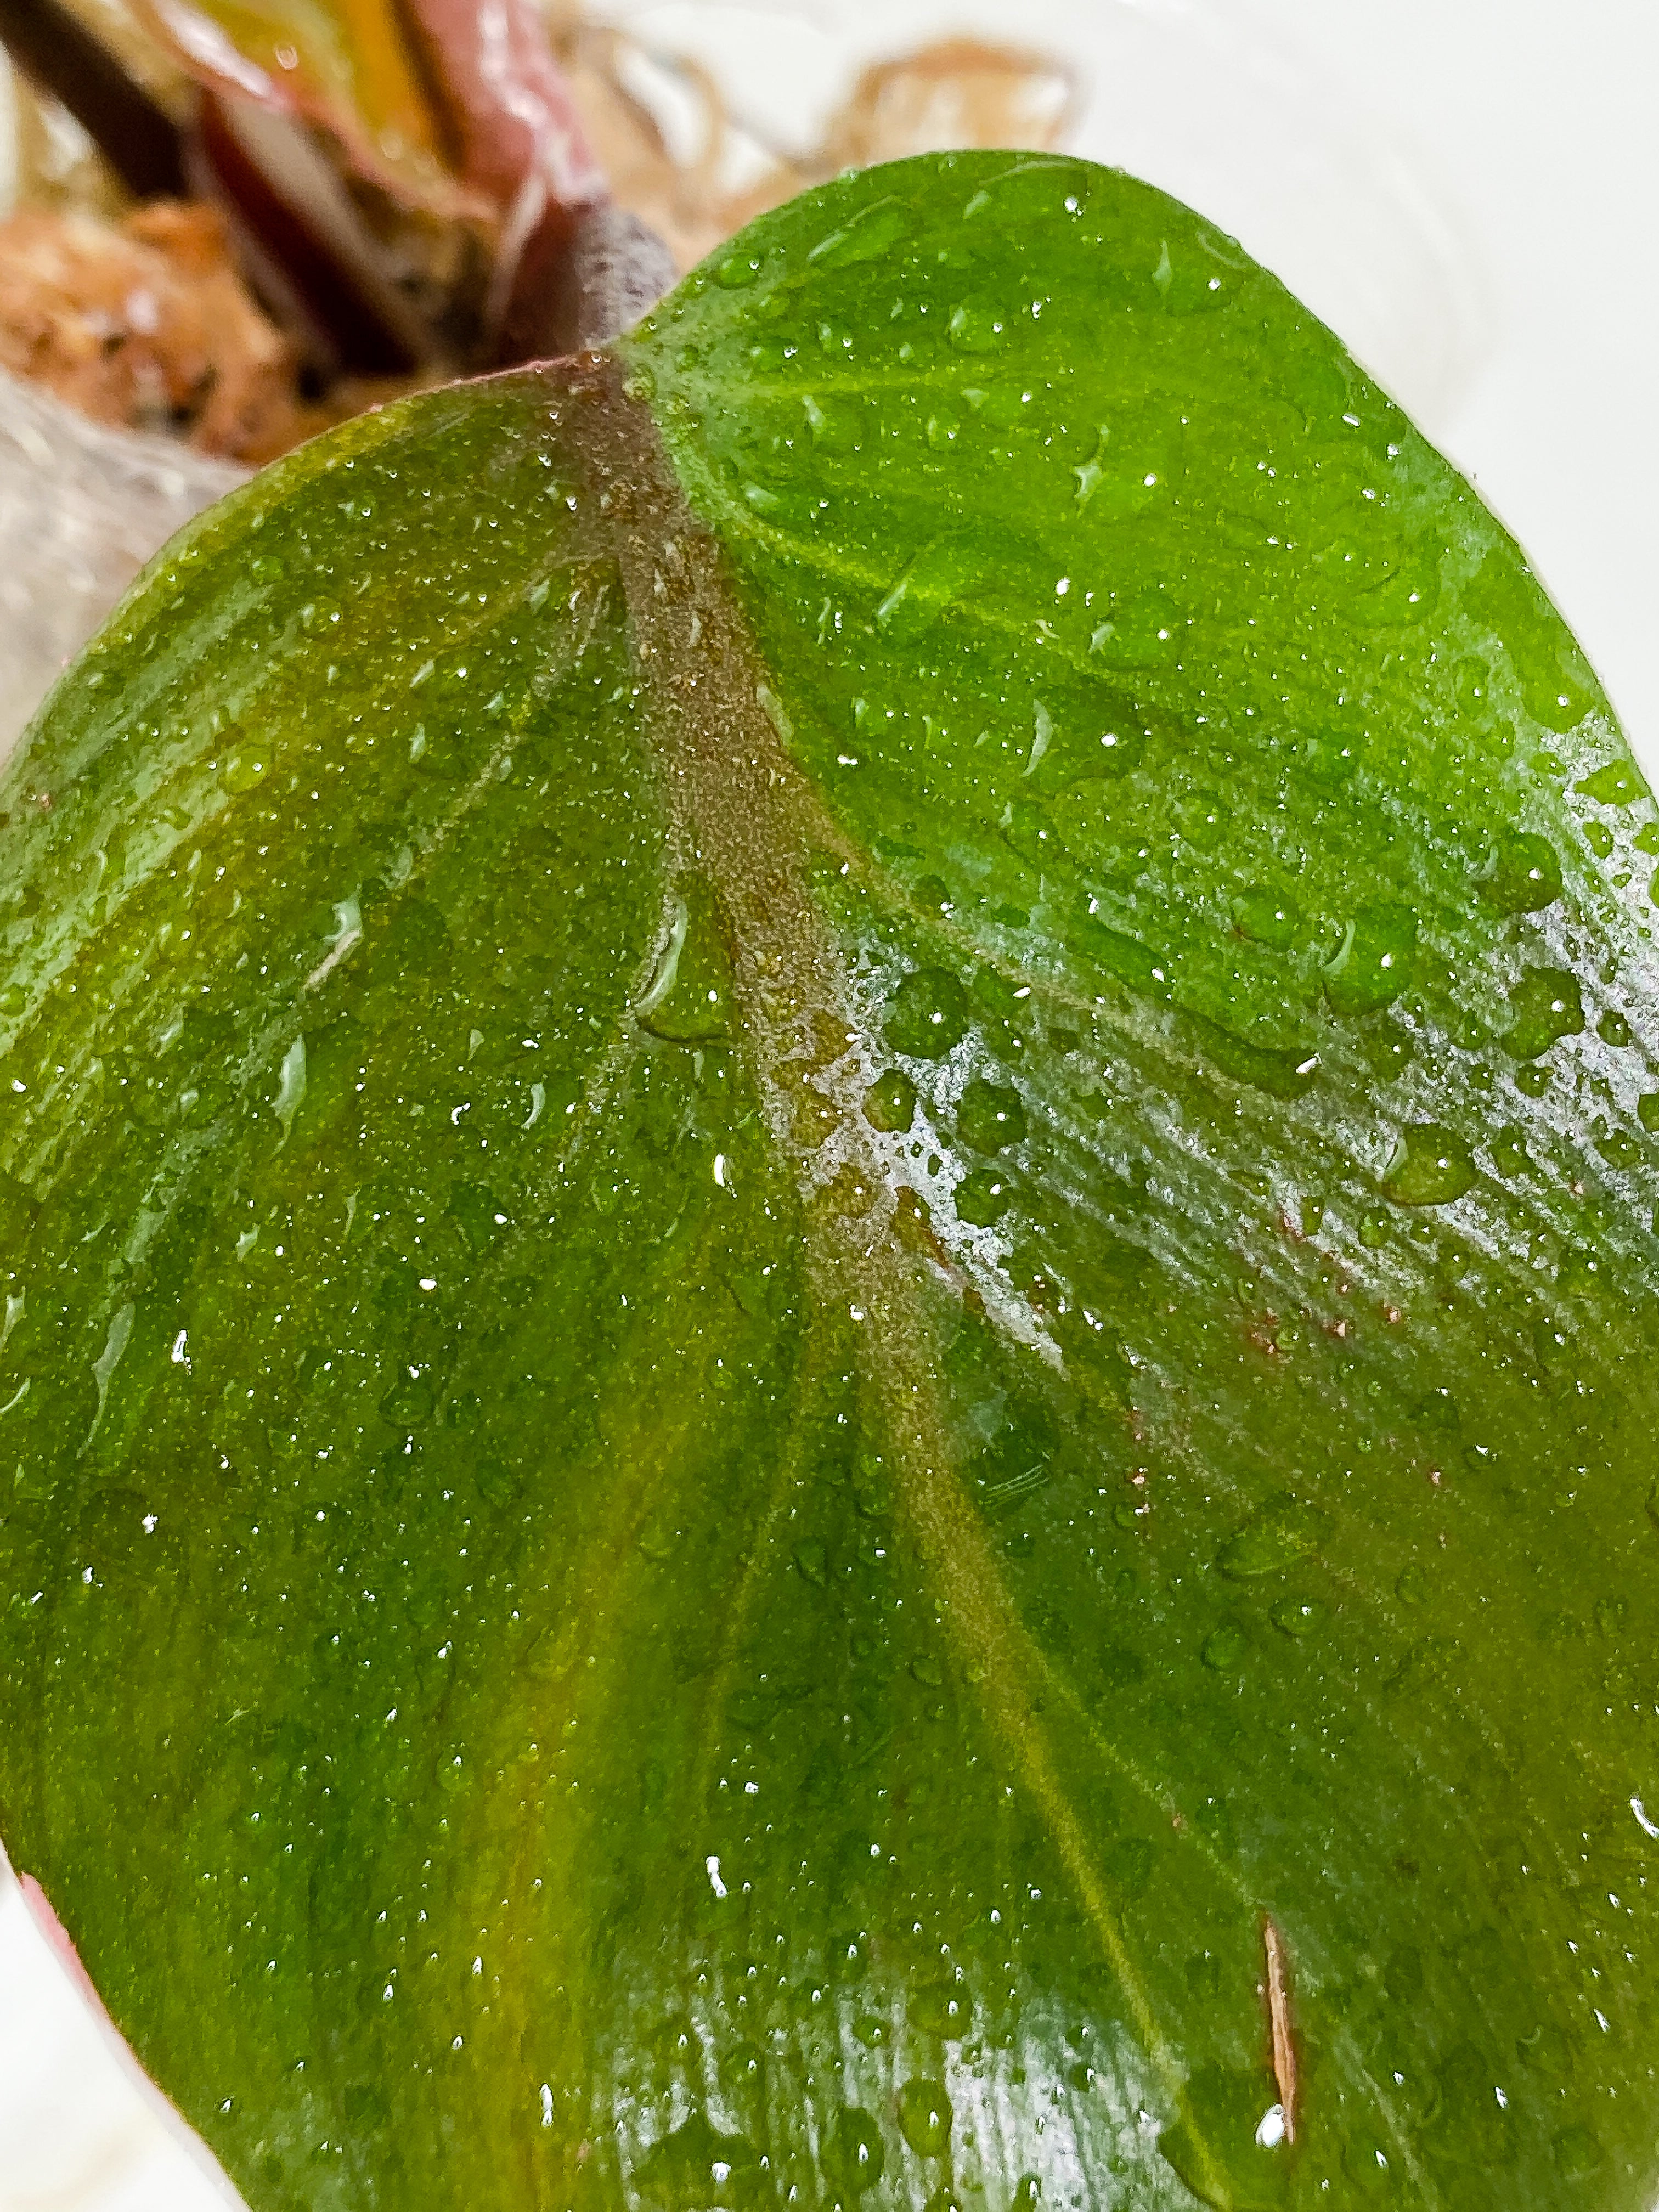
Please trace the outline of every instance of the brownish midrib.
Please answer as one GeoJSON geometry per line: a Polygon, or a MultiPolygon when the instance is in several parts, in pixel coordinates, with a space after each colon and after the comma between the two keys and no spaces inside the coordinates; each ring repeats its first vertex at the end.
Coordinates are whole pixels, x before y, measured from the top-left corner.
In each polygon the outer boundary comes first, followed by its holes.
{"type": "MultiPolygon", "coordinates": [[[[854,1031],[853,991],[808,888],[811,848],[858,858],[784,750],[757,695],[767,677],[713,538],[688,507],[647,407],[628,398],[617,365],[600,356],[547,371],[551,406],[583,454],[589,471],[581,497],[586,528],[621,567],[659,765],[681,842],[714,884],[728,936],[743,1050],[776,1141],[806,1192],[817,1180],[811,1158],[793,1139],[781,1070],[799,1062],[799,1034],[811,1013],[823,1012],[854,1031]]],[[[866,1372],[892,1440],[902,1498],[937,1583],[966,1674],[979,1684],[987,1716],[1040,1805],[1103,1954],[1113,1966],[1164,2097],[1188,2119],[1182,2069],[1130,1954],[1120,1917],[1037,1713],[1041,1661],[1008,1594],[946,1450],[932,1357],[918,1314],[918,1267],[890,1233],[897,1194],[890,1166],[843,1103],[842,1143],[867,1171],[878,1203],[852,1236],[817,1229],[808,1244],[817,1295],[825,1308],[854,1294],[882,1324],[864,1337],[880,1350],[866,1372]]],[[[1201,2139],[1197,2147],[1206,2179],[1224,2195],[1222,2176],[1201,2139]]]]}

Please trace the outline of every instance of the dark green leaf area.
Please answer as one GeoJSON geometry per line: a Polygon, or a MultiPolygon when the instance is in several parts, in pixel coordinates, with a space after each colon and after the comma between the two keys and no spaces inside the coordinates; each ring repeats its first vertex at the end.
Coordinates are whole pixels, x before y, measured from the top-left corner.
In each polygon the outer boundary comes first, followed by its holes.
{"type": "MultiPolygon", "coordinates": [[[[1219,1522],[1187,1540],[1236,1599],[1192,1620],[1185,1650],[1212,1695],[1277,1678],[1276,1741],[1323,1747],[1304,1772],[1326,1806],[1418,1792],[1395,1764],[1407,1735],[1454,1707],[1484,1745],[1426,1755],[1462,1789],[1489,1755],[1536,1778],[1541,1737],[1489,1671],[1500,1645],[1530,1652],[1543,1608],[1522,1559],[1569,1534],[1595,1463],[1602,1486],[1572,1534],[1619,1579],[1655,1572],[1632,1421],[1654,1314],[1651,1157],[1638,1072],[1611,1058],[1626,1029],[1650,1068],[1653,961],[1646,925],[1584,842],[1597,805],[1634,810],[1645,797],[1583,660],[1492,518],[1303,309],[1197,219],[1133,182],[1068,163],[973,155],[842,183],[753,227],[739,296],[689,284],[624,350],[644,371],[687,497],[721,540],[777,693],[781,739],[866,864],[824,894],[867,981],[864,1015],[915,1080],[908,1170],[928,1188],[927,1229],[958,1256],[994,1251],[997,1274],[1103,1418],[1129,1424],[1100,1500],[1132,1555],[1182,1515],[1165,1470],[1197,1468],[1219,1522]],[[1483,1553],[1480,1613],[1515,1601],[1514,1627],[1485,1645],[1472,1612],[1447,1636],[1442,1608],[1483,1553]],[[1340,1657],[1365,1585],[1388,1613],[1371,1655],[1340,1657]],[[984,1100],[1016,1097],[1023,1126],[993,1152],[984,1100]],[[1462,1410],[1455,1433],[1415,1418],[1451,1376],[1462,1410]],[[858,228],[881,245],[843,271],[823,241],[858,228]],[[969,1023],[945,1012],[946,974],[967,988],[969,1023]],[[1337,1706],[1300,1704],[1304,1660],[1337,1706]],[[1346,1759],[1387,1738],[1380,1769],[1362,1778],[1346,1759]]],[[[1506,2027],[1452,2027],[1462,1947],[1490,1928],[1501,1982],[1523,2010],[1555,1977],[1523,1935],[1534,1905],[1461,1899],[1431,1947],[1445,1969],[1404,2015],[1358,1966],[1310,2063],[1346,2084],[1335,2162],[1243,2148],[1221,2185],[1182,2145],[1238,2139],[1258,2052],[1195,2068],[1165,2158],[1200,2195],[1249,2204],[1321,2185],[1472,2202],[1461,2129],[1504,2173],[1502,2202],[1560,2194],[1559,2118],[1525,2120],[1506,2027]],[[1439,2067],[1483,2051],[1486,2105],[1441,2097],[1439,2067]],[[1435,2053],[1420,2081],[1381,2051],[1420,2033],[1435,2053]],[[1334,2053],[1376,2031],[1364,2088],[1334,2053]]],[[[977,1477],[1010,1567],[1040,1555],[1053,1455],[1036,1438],[988,1452],[977,1477]]],[[[1586,1650],[1577,1742],[1629,1730],[1604,1788],[1606,1832],[1640,1857],[1650,1842],[1632,1811],[1648,1720],[1609,1715],[1586,1650]]],[[[1374,1959],[1408,1946],[1431,1904],[1423,1856],[1376,1842],[1374,1959]]],[[[1053,1618],[1110,1658],[1119,1730],[1142,1653],[1160,1695],[1170,1647],[1073,1620],[1053,1618]]]]}
{"type": "Polygon", "coordinates": [[[1514,549],[1483,508],[1304,310],[1201,220],[1133,180],[1057,160],[972,155],[838,185],[760,222],[744,243],[741,292],[696,277],[625,348],[646,375],[689,497],[725,541],[788,720],[790,748],[884,873],[981,947],[1090,999],[1113,985],[1208,1024],[1184,1034],[1224,1076],[1276,1095],[1369,1087],[1354,1022],[1402,1000],[1425,1036],[1449,1043],[1496,1005],[1525,967],[1532,921],[1571,895],[1605,916],[1618,902],[1580,839],[1585,781],[1616,748],[1604,702],[1514,549]],[[860,205],[883,209],[880,251],[842,265],[818,250],[860,205]]]}
{"type": "Polygon", "coordinates": [[[409,402],[301,452],[179,540],[63,687],[0,797],[9,953],[0,1123],[0,1821],[145,2061],[260,2211],[1027,2204],[1641,2209],[1653,2202],[1658,1549],[1650,909],[1591,868],[1569,785],[1623,756],[1577,652],[1478,503],[1238,250],[1155,194],[1081,165],[975,159],[847,180],[753,228],[617,363],[529,374],[409,402]],[[1281,1961],[1297,2069],[1293,2142],[1270,2126],[1269,1942],[1281,1961]],[[1559,856],[1560,896],[1536,908],[1493,899],[1510,832],[1559,856]]]}

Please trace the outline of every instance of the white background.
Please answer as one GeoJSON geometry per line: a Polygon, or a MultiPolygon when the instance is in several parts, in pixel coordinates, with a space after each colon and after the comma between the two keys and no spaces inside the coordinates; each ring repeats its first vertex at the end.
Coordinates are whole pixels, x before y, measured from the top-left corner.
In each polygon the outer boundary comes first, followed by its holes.
{"type": "Polygon", "coordinates": [[[1329,70],[1424,162],[1488,293],[1488,356],[1469,387],[1430,428],[1520,538],[1596,665],[1635,746],[1650,766],[1659,761],[1659,12],[1634,0],[1264,0],[1261,15],[1329,70]]]}
{"type": "MultiPolygon", "coordinates": [[[[669,50],[705,54],[749,112],[802,141],[863,58],[963,23],[1074,57],[1090,82],[1077,149],[1138,171],[1204,209],[1315,306],[1467,472],[1522,540],[1595,663],[1650,770],[1659,770],[1659,305],[1655,241],[1659,241],[1659,12],[1634,0],[785,0],[737,7],[699,0],[617,1],[613,10],[669,50]]],[[[88,2022],[9,1887],[0,1887],[0,2212],[203,2212],[219,2192],[148,2110],[88,2022]]]]}

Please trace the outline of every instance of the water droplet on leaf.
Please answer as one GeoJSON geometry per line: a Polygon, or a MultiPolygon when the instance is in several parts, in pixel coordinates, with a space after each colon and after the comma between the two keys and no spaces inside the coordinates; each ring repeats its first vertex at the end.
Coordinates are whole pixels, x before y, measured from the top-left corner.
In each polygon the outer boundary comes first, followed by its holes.
{"type": "Polygon", "coordinates": [[[232,755],[222,772],[222,779],[227,788],[240,795],[253,791],[268,777],[270,766],[270,756],[264,749],[243,749],[232,755]]]}
{"type": "Polygon", "coordinates": [[[1395,902],[1380,902],[1360,908],[1348,925],[1337,954],[1324,969],[1326,995],[1338,1014],[1355,1015],[1380,1010],[1401,994],[1411,980],[1417,936],[1417,920],[1409,909],[1395,902]]]}
{"type": "Polygon", "coordinates": [[[744,2212],[763,2203],[767,2193],[767,2173],[753,2145],[744,2137],[716,2130],[703,2113],[696,2111],[683,2124],[654,2144],[641,2160],[636,2175],[641,2194],[674,2212],[706,2212],[706,2208],[719,2207],[725,2212],[744,2212]]]}
{"type": "Polygon", "coordinates": [[[951,605],[982,586],[986,580],[981,557],[972,542],[962,532],[950,532],[931,539],[914,556],[877,608],[875,619],[883,633],[896,641],[907,641],[922,636],[951,605]]]}
{"type": "Polygon", "coordinates": [[[1563,887],[1559,858],[1547,839],[1535,833],[1508,833],[1498,839],[1496,864],[1486,884],[1487,896],[1501,912],[1514,913],[1541,910],[1560,897],[1563,887]]]}
{"type": "Polygon", "coordinates": [[[711,1042],[725,1036],[728,1028],[732,967],[719,927],[713,894],[699,879],[688,884],[672,919],[669,942],[652,983],[636,1013],[641,1027],[663,1040],[687,1045],[711,1042]]]}
{"type": "Polygon", "coordinates": [[[1632,761],[1615,761],[1608,763],[1574,785],[1574,791],[1601,805],[1623,808],[1650,795],[1648,786],[1632,761]]]}
{"type": "Polygon", "coordinates": [[[1235,924],[1243,936],[1277,951],[1287,950],[1293,945],[1301,927],[1300,913],[1292,901],[1262,888],[1254,888],[1234,901],[1235,924]]]}
{"type": "Polygon", "coordinates": [[[1012,1190],[1002,1170],[985,1167],[973,1171],[957,1185],[953,1196],[957,1217],[972,1226],[988,1228],[1000,1219],[1012,1201],[1012,1190]]]}
{"type": "Polygon", "coordinates": [[[836,269],[869,262],[883,257],[909,232],[912,219],[903,204],[890,196],[864,208],[850,222],[821,240],[808,253],[808,261],[823,268],[836,269]]]}
{"type": "Polygon", "coordinates": [[[884,1027],[885,1040],[893,1051],[912,1058],[936,1059],[946,1056],[968,1032],[970,1017],[968,993],[958,977],[948,970],[931,966],[912,971],[900,984],[889,1007],[884,1027]]]}
{"type": "Polygon", "coordinates": [[[1468,1146],[1460,1138],[1437,1124],[1419,1124],[1407,1130],[1382,1180],[1382,1194],[1398,1206],[1446,1205],[1463,1196],[1476,1179],[1476,1170],[1468,1146]]]}
{"type": "Polygon", "coordinates": [[[1270,1613],[1274,1626],[1288,1635],[1299,1638],[1310,1635],[1322,1626],[1326,1616],[1326,1607],[1316,1600],[1285,1596],[1276,1602],[1270,1613]]]}
{"type": "Polygon", "coordinates": [[[1581,1033],[1585,1025],[1580,987],[1574,975],[1564,969],[1542,967],[1527,970],[1511,990],[1508,999],[1513,1019],[1502,1041],[1505,1049],[1518,1060],[1534,1060],[1544,1053],[1560,1037],[1581,1033]]]}
{"type": "Polygon", "coordinates": [[[864,1115],[872,1126],[884,1133],[907,1134],[913,1126],[916,1097],[915,1085],[903,1071],[896,1068],[886,1071],[866,1089],[863,1103],[864,1115]]]}
{"type": "Polygon", "coordinates": [[[953,2118],[952,2107],[942,2084],[935,2081],[918,2078],[906,2081],[898,2093],[897,2105],[900,2126],[908,2144],[921,2157],[941,2157],[948,2149],[953,2118]]]}
{"type": "Polygon", "coordinates": [[[1223,1572],[1237,1579],[1280,1571],[1320,1547],[1330,1530],[1329,1516],[1285,1492],[1265,1504],[1221,1549],[1218,1562],[1223,1572]]]}
{"type": "Polygon", "coordinates": [[[1006,333],[1008,320],[1006,312],[999,304],[975,295],[956,306],[950,318],[947,331],[950,343],[959,351],[973,355],[984,355],[1000,346],[1006,333]]]}
{"type": "Polygon", "coordinates": [[[992,1154],[1007,1146],[1023,1141],[1027,1133],[1027,1120],[1018,1092],[1011,1086],[1000,1086],[982,1079],[974,1079],[965,1086],[957,1109],[957,1125],[961,1139],[979,1153],[992,1154]]]}
{"type": "Polygon", "coordinates": [[[842,2109],[821,2145],[821,2157],[826,2176],[841,2192],[855,2197],[862,2195],[879,2181],[884,2170],[885,2151],[879,2128],[871,2113],[854,2106],[842,2109]]]}
{"type": "Polygon", "coordinates": [[[1605,2153],[1593,2131],[1581,2124],[1574,2124],[1562,2130],[1553,2138],[1552,2148],[1558,2167],[1565,2180],[1572,2181],[1587,2180],[1601,2170],[1605,2163],[1605,2153]]]}

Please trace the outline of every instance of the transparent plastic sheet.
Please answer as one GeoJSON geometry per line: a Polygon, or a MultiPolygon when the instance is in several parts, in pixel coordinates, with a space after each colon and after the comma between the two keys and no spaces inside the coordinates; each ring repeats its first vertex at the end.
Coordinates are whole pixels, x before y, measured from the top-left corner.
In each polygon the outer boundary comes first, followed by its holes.
{"type": "Polygon", "coordinates": [[[191,515],[245,480],[246,471],[223,461],[205,458],[165,437],[135,434],[94,424],[40,389],[0,372],[0,761],[7,756],[69,659],[89,638],[150,556],[191,515]]]}

